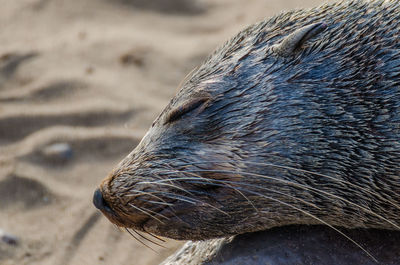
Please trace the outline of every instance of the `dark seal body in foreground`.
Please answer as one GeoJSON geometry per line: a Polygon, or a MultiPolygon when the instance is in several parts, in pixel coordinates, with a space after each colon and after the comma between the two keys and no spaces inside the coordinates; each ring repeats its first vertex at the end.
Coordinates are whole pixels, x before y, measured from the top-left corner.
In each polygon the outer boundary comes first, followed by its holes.
{"type": "Polygon", "coordinates": [[[119,226],[177,239],[201,240],[268,229],[273,227],[296,224],[319,224],[349,228],[373,228],[400,230],[400,4],[396,0],[383,1],[352,1],[326,5],[313,9],[288,12],[249,27],[219,48],[199,67],[191,73],[178,93],[155,121],[141,142],[102,183],[94,196],[94,203],[111,221],[119,226]]]}
{"type": "Polygon", "coordinates": [[[179,250],[162,263],[162,265],[374,265],[378,264],[387,265],[400,265],[400,231],[368,229],[342,229],[343,232],[365,248],[365,252],[335,231],[326,226],[292,226],[278,227],[263,231],[242,234],[237,236],[219,239],[212,239],[204,241],[188,242],[179,250]]]}

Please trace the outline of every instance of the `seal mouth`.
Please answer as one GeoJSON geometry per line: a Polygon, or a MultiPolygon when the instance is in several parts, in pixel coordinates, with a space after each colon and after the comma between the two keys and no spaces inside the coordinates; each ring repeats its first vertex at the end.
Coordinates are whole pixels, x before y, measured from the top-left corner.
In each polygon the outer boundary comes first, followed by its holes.
{"type": "Polygon", "coordinates": [[[120,216],[119,211],[113,210],[109,203],[105,199],[101,190],[99,188],[94,191],[93,197],[93,202],[94,206],[102,212],[111,222],[120,227],[137,229],[144,231],[144,228],[147,223],[153,220],[159,223],[157,224],[163,223],[169,220],[173,215],[170,211],[166,211],[165,215],[161,213],[165,211],[167,207],[160,208],[158,211],[153,211],[154,215],[148,216],[143,214],[137,213],[133,215],[126,215],[120,216]],[[163,216],[164,220],[162,220],[159,216],[163,216]]]}
{"type": "Polygon", "coordinates": [[[150,233],[161,236],[178,239],[186,239],[188,230],[198,226],[198,222],[203,218],[199,209],[212,209],[212,212],[223,213],[225,211],[220,209],[223,205],[218,198],[232,192],[228,189],[227,193],[223,192],[226,188],[209,184],[212,181],[201,181],[206,178],[209,179],[215,178],[222,179],[221,174],[216,176],[209,174],[201,174],[202,178],[198,180],[190,178],[194,182],[182,183],[179,177],[173,177],[169,176],[172,180],[177,179],[173,184],[170,183],[169,178],[152,181],[148,180],[140,181],[132,181],[133,176],[120,173],[116,176],[122,176],[124,178],[115,181],[115,177],[110,178],[105,181],[94,191],[93,198],[93,204],[98,209],[114,224],[120,227],[150,233]],[[121,188],[120,183],[125,180],[135,182],[121,188]],[[179,227],[183,232],[179,232],[175,227],[179,227]]]}

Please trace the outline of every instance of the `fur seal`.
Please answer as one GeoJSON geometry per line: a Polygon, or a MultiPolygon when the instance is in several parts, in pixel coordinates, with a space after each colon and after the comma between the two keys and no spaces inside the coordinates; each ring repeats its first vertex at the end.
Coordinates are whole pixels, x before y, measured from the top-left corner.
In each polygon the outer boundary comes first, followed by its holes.
{"type": "Polygon", "coordinates": [[[180,90],[154,122],[138,146],[115,168],[94,193],[93,202],[111,222],[120,226],[176,239],[202,240],[263,230],[284,225],[321,224],[333,227],[400,230],[400,3],[396,0],[346,1],[324,5],[314,9],[290,11],[246,28],[218,49],[199,67],[194,70],[183,84],[180,90]]]}

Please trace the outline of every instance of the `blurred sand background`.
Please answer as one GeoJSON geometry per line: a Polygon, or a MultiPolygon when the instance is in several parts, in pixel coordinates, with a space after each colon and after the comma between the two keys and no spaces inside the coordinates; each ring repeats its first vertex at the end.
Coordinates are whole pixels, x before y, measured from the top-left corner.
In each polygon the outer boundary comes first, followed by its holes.
{"type": "Polygon", "coordinates": [[[139,141],[151,123],[173,95],[179,83],[190,70],[201,62],[211,51],[245,26],[294,7],[310,7],[322,1],[320,0],[82,0],[0,0],[0,227],[4,232],[0,232],[0,265],[39,264],[43,265],[96,264],[128,265],[141,264],[149,265],[157,264],[182,244],[169,239],[163,248],[152,245],[157,253],[140,244],[127,233],[116,228],[92,206],[92,194],[98,184],[107,174],[139,141]],[[16,246],[6,235],[18,237],[16,246]]]}

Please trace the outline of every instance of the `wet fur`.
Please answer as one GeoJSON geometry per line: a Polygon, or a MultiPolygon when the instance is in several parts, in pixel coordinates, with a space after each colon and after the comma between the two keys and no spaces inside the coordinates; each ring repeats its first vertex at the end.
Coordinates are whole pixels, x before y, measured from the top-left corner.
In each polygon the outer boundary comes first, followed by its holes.
{"type": "Polygon", "coordinates": [[[400,4],[394,1],[356,1],[331,4],[312,9],[287,12],[247,28],[214,52],[200,67],[193,71],[177,94],[157,119],[136,149],[121,162],[100,187],[103,196],[113,212],[104,214],[118,225],[177,239],[198,240],[232,235],[292,224],[326,224],[349,228],[362,227],[400,230],[400,4]],[[297,29],[318,22],[325,22],[327,28],[306,42],[288,57],[279,56],[271,48],[297,29]],[[197,98],[206,98],[205,103],[171,122],[166,121],[171,112],[197,98]]]}

